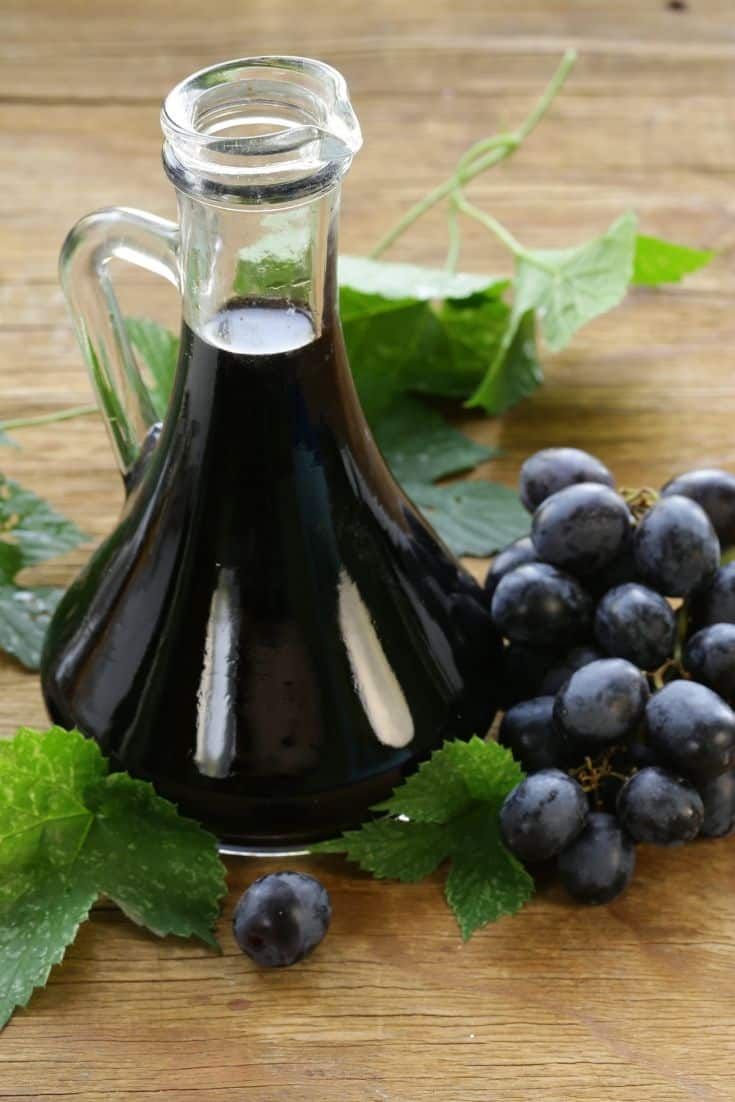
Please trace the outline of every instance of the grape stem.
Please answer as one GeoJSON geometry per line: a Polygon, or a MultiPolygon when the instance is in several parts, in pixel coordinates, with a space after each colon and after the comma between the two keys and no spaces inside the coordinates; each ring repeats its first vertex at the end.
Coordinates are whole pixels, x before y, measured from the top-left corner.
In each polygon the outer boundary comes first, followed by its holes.
{"type": "Polygon", "coordinates": [[[618,747],[614,746],[605,751],[597,761],[588,756],[586,756],[582,765],[569,771],[569,775],[578,782],[586,794],[594,794],[597,805],[602,806],[599,797],[599,787],[602,781],[611,777],[623,782],[628,779],[628,775],[616,771],[611,764],[611,760],[618,747]]]}
{"type": "Polygon", "coordinates": [[[0,422],[0,431],[4,432],[22,428],[49,424],[98,412],[98,408],[95,404],[68,408],[55,412],[36,416],[12,419],[0,422]]]}
{"type": "Polygon", "coordinates": [[[459,208],[454,194],[449,200],[448,225],[449,244],[445,264],[445,269],[451,276],[456,272],[461,248],[461,228],[459,218],[459,208]]]}
{"type": "Polygon", "coordinates": [[[636,522],[640,521],[659,499],[660,495],[656,490],[650,487],[631,488],[619,487],[618,492],[628,506],[636,522]]]}
{"type": "Polygon", "coordinates": [[[676,649],[673,657],[668,660],[657,670],[652,673],[651,677],[655,690],[659,690],[665,686],[670,680],[688,679],[688,675],[684,669],[681,663],[682,646],[681,639],[677,639],[676,649]]]}
{"type": "MultiPolygon", "coordinates": [[[[448,227],[449,231],[449,246],[444,268],[450,273],[456,272],[461,248],[461,234],[459,214],[463,213],[482,224],[499,238],[516,257],[525,257],[540,267],[544,266],[542,261],[528,252],[498,220],[475,207],[465,199],[461,189],[481,173],[511,156],[530,135],[547,112],[566,81],[577,59],[576,50],[568,49],[543,93],[520,126],[514,130],[477,141],[461,156],[451,176],[430,191],[407,211],[398,221],[376,244],[369,254],[373,258],[380,257],[423,215],[444,199],[449,199],[448,227]]],[[[0,423],[0,431],[53,423],[96,412],[97,406],[84,406],[31,418],[21,418],[0,423]]]]}
{"type": "MultiPolygon", "coordinates": [[[[460,158],[452,175],[430,191],[407,211],[398,221],[377,243],[369,255],[374,258],[380,257],[421,217],[440,202],[461,191],[464,186],[481,173],[511,156],[541,121],[566,81],[577,59],[576,51],[570,48],[565,53],[554,75],[541,96],[523,123],[515,130],[476,142],[460,158]]],[[[523,247],[495,220],[487,216],[490,221],[484,223],[515,253],[523,247]]]]}

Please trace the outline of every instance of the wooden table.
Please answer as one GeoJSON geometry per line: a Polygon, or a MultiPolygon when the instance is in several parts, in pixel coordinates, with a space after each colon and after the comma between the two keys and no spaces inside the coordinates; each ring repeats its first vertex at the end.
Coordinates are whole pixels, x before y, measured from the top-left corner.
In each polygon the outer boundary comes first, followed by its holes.
{"type": "MultiPolygon", "coordinates": [[[[587,328],[564,355],[546,355],[547,386],[500,423],[467,417],[476,438],[503,444],[505,458],[477,473],[514,481],[522,455],[540,446],[568,442],[595,450],[627,484],[654,483],[695,463],[735,464],[733,359],[735,278],[729,247],[735,237],[735,33],[731,0],[687,0],[680,10],[662,0],[514,0],[420,0],[301,4],[289,0],[129,1],[1,0],[0,87],[1,150],[0,337],[3,418],[39,414],[88,400],[88,385],[56,282],[56,255],[66,229],[87,210],[118,202],[172,215],[172,194],[159,166],[158,106],[167,89],[192,70],[225,57],[266,51],[322,56],[346,73],[367,140],[345,187],[343,247],[364,252],[404,208],[445,175],[470,141],[520,121],[568,44],[582,52],[575,75],[547,120],[514,160],[476,183],[471,194],[532,246],[565,245],[599,232],[627,207],[639,211],[645,231],[723,250],[716,263],[681,287],[632,295],[624,306],[587,328]]],[[[318,867],[334,898],[333,932],[312,960],[290,971],[259,973],[237,951],[228,932],[236,896],[266,865],[232,861],[229,898],[222,921],[223,958],[174,939],[162,942],[134,928],[111,906],[100,905],[51,981],[0,1037],[0,1098],[124,1102],[149,1098],[169,1102],[473,1102],[716,1102],[735,1099],[735,842],[640,854],[638,878],[626,896],[605,910],[570,906],[557,888],[545,889],[519,917],[498,923],[462,947],[437,879],[406,888],[354,875],[336,859],[318,867]]],[[[121,494],[101,424],[91,418],[22,432],[23,451],[2,450],[3,469],[44,494],[97,539],[113,525],[121,494]]],[[[0,728],[46,722],[36,678],[7,660],[0,665],[0,728]]],[[[394,255],[428,263],[444,256],[443,224],[437,214],[406,237],[394,255]]],[[[508,260],[486,234],[470,231],[462,263],[471,270],[503,271],[508,260]]],[[[125,299],[174,319],[176,303],[160,285],[133,279],[125,299]]],[[[66,582],[85,557],[84,549],[42,573],[45,580],[66,582]]]]}

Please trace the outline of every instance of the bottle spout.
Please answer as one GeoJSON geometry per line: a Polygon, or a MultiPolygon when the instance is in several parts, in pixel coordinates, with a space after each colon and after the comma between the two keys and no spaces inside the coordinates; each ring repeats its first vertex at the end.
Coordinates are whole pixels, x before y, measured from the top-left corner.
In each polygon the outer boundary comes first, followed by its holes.
{"type": "Polygon", "coordinates": [[[298,57],[255,57],[226,62],[197,72],[176,86],[164,101],[161,118],[164,137],[163,160],[169,177],[180,191],[229,206],[244,204],[279,204],[328,190],[341,178],[362,143],[361,131],[350,102],[346,82],[339,72],[322,62],[298,57]]]}

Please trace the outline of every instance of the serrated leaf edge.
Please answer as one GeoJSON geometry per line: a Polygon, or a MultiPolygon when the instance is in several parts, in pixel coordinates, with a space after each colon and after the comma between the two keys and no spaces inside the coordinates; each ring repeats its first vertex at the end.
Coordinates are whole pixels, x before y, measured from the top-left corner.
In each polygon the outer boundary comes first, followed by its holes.
{"type": "MultiPolygon", "coordinates": [[[[216,847],[216,839],[197,821],[179,813],[176,804],[157,793],[150,782],[131,777],[127,774],[108,773],[109,763],[96,742],[89,739],[76,728],[68,730],[58,725],[53,725],[45,731],[26,726],[17,728],[14,738],[0,741],[0,756],[9,755],[17,748],[17,737],[37,739],[41,746],[48,735],[63,735],[69,739],[80,740],[86,745],[95,749],[100,762],[106,772],[93,782],[93,786],[109,784],[114,786],[116,779],[125,776],[140,785],[156,800],[165,804],[175,818],[184,822],[202,835],[211,837],[216,847]]],[[[226,869],[220,858],[217,894],[214,898],[214,913],[210,930],[193,923],[178,930],[159,930],[142,919],[129,904],[122,904],[112,893],[107,895],[131,921],[158,936],[196,937],[213,950],[221,954],[222,950],[214,931],[221,909],[221,901],[227,893],[226,869]]],[[[53,967],[62,962],[68,949],[74,942],[82,923],[88,920],[92,908],[102,893],[98,887],[88,889],[89,901],[78,920],[74,923],[71,937],[54,951],[39,981],[34,983],[25,997],[11,1003],[6,1014],[0,1011],[0,1031],[4,1028],[17,1008],[27,1006],[34,991],[45,986],[53,967]]],[[[95,820],[97,812],[88,806],[91,823],[95,820]]],[[[89,787],[82,796],[85,801],[89,798],[89,787]]]]}
{"type": "Polygon", "coordinates": [[[468,923],[463,920],[461,913],[457,908],[451,894],[451,868],[447,875],[444,886],[444,894],[446,901],[454,916],[463,942],[468,942],[477,931],[483,929],[505,917],[512,917],[520,912],[535,894],[535,882],[526,869],[513,855],[509,853],[511,861],[516,867],[516,872],[520,874],[520,879],[528,890],[517,906],[500,906],[494,917],[482,923],[474,924],[468,923]]]}
{"type": "Polygon", "coordinates": [[[84,912],[74,926],[72,934],[68,941],[62,946],[58,950],[49,962],[41,978],[31,986],[26,996],[17,1001],[13,1000],[5,1016],[0,1011],[0,1032],[4,1029],[18,1008],[26,1008],[36,990],[45,988],[52,969],[63,961],[67,951],[75,942],[80,926],[88,920],[92,908],[99,897],[99,892],[90,890],[90,901],[84,912]]]}

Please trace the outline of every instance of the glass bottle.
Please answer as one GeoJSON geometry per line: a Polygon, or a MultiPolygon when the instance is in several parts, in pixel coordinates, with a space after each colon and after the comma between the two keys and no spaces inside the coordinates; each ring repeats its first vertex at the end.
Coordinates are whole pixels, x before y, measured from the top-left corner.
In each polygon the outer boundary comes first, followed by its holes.
{"type": "Polygon", "coordinates": [[[91,214],[71,229],[61,255],[61,279],[124,481],[127,496],[118,527],[102,544],[61,602],[48,634],[42,665],[43,691],[53,719],[97,739],[115,765],[154,782],[158,791],[215,832],[226,850],[287,850],[354,825],[444,739],[485,733],[494,713],[499,649],[481,593],[398,487],[373,441],[354,389],[339,321],[336,266],[340,182],[362,140],[342,76],[326,65],[308,59],[264,57],[228,62],[192,75],[169,93],[162,112],[164,167],[177,192],[179,224],[120,207],[91,214]],[[183,316],[178,369],[162,426],[129,342],[108,270],[113,257],[164,275],[181,290],[183,316]]]}

